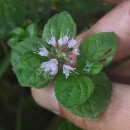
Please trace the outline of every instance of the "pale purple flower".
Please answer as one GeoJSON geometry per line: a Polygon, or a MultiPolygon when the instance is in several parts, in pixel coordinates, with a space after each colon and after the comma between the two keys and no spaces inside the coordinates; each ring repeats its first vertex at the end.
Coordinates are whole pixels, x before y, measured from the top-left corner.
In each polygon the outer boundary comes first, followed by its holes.
{"type": "Polygon", "coordinates": [[[55,47],[56,45],[56,41],[55,37],[51,37],[51,39],[45,41],[47,42],[47,43],[55,47]]]}
{"type": "Polygon", "coordinates": [[[71,39],[68,44],[69,49],[70,48],[73,48],[76,44],[76,40],[75,39],[71,39]]]}
{"type": "Polygon", "coordinates": [[[59,46],[63,46],[68,44],[69,40],[69,38],[66,34],[65,36],[60,38],[58,41],[59,46]]]}
{"type": "Polygon", "coordinates": [[[39,49],[37,53],[38,54],[41,56],[46,56],[51,60],[44,62],[42,62],[40,66],[40,67],[42,71],[40,72],[47,72],[51,74],[49,75],[55,76],[58,72],[58,70],[62,65],[63,73],[64,74],[66,78],[68,78],[71,72],[74,71],[76,73],[74,70],[77,68],[74,68],[67,64],[73,64],[74,62],[72,58],[68,56],[71,54],[74,54],[79,55],[79,51],[78,49],[74,49],[75,46],[77,41],[75,39],[71,38],[70,39],[70,34],[69,36],[67,31],[67,34],[62,37],[57,41],[55,37],[52,33],[52,31],[50,35],[50,39],[46,40],[46,42],[54,47],[55,48],[53,48],[56,53],[56,54],[50,51],[50,52],[43,46],[39,47],[39,49]],[[57,45],[58,43],[58,47],[57,45]],[[63,62],[60,62],[61,61],[63,62]]]}
{"type": "Polygon", "coordinates": [[[79,48],[78,50],[77,48],[73,50],[72,53],[73,54],[79,55],[79,48]]]}
{"type": "Polygon", "coordinates": [[[69,40],[69,37],[68,36],[64,36],[63,39],[63,45],[64,45],[68,44],[69,40]]]}
{"type": "Polygon", "coordinates": [[[39,50],[38,54],[41,56],[48,56],[49,52],[48,51],[45,47],[41,47],[43,48],[39,48],[39,50]]]}
{"type": "Polygon", "coordinates": [[[40,67],[42,69],[46,72],[49,72],[52,76],[53,74],[53,76],[57,74],[58,70],[58,63],[57,59],[53,58],[55,59],[51,59],[51,60],[47,62],[43,62],[40,67]]]}
{"type": "Polygon", "coordinates": [[[70,74],[72,70],[73,71],[76,69],[74,68],[69,65],[64,64],[63,67],[63,75],[64,73],[67,79],[70,74]]]}

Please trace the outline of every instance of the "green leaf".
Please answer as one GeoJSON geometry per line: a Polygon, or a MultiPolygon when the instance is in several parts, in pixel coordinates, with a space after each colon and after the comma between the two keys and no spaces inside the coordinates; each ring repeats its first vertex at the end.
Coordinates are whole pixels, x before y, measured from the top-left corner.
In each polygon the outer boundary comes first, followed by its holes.
{"type": "Polygon", "coordinates": [[[76,107],[74,107],[68,110],[75,115],[85,118],[97,118],[101,113],[102,112],[104,111],[110,100],[112,89],[110,80],[108,78],[105,73],[102,72],[98,74],[91,77],[92,80],[95,86],[94,92],[93,93],[89,98],[88,100],[87,100],[82,104],[76,107]]]}
{"type": "Polygon", "coordinates": [[[21,41],[27,37],[27,33],[23,28],[19,27],[18,27],[14,29],[11,33],[13,37],[12,38],[8,40],[8,44],[13,50],[13,48],[17,43],[21,41]]]}
{"type": "Polygon", "coordinates": [[[48,41],[53,35],[56,39],[57,40],[62,37],[68,34],[68,36],[73,37],[75,37],[76,33],[76,26],[72,18],[69,14],[69,13],[64,11],[64,12],[57,14],[50,19],[49,20],[47,23],[44,28],[43,35],[42,34],[43,39],[47,39],[48,41]]]}
{"type": "Polygon", "coordinates": [[[11,61],[13,68],[14,72],[16,72],[18,68],[18,65],[20,57],[26,52],[29,51],[35,52],[33,51],[38,51],[38,46],[39,46],[41,45],[37,43],[39,42],[43,44],[44,44],[42,40],[40,38],[36,38],[32,37],[34,38],[28,38],[20,42],[13,46],[12,46],[11,61]]]}
{"type": "Polygon", "coordinates": [[[18,37],[14,37],[8,40],[8,44],[12,49],[14,45],[15,46],[18,42],[19,38],[18,40],[18,37]]]}
{"type": "Polygon", "coordinates": [[[26,33],[24,29],[19,27],[15,28],[12,32],[12,34],[15,38],[16,37],[24,38],[26,35],[26,33]]]}
{"type": "Polygon", "coordinates": [[[11,62],[13,69],[14,73],[15,72],[18,70],[18,66],[19,60],[21,55],[18,53],[14,51],[12,51],[11,54],[11,62]]]}
{"type": "Polygon", "coordinates": [[[54,82],[55,88],[55,94],[57,99],[61,104],[62,106],[66,108],[70,108],[78,105],[82,103],[87,100],[92,93],[94,88],[94,86],[90,78],[89,78],[85,75],[79,75],[81,74],[75,75],[71,75],[66,79],[64,75],[62,74],[58,74],[58,76],[56,78],[54,82]]]}
{"type": "Polygon", "coordinates": [[[84,73],[92,75],[98,74],[103,68],[103,64],[99,62],[92,63],[86,62],[86,65],[83,70],[84,73]]]}
{"type": "Polygon", "coordinates": [[[18,67],[18,71],[16,72],[19,82],[22,86],[28,87],[32,87],[41,88],[46,86],[46,85],[50,83],[51,79],[50,75],[48,73],[44,72],[40,69],[40,64],[43,62],[49,60],[46,58],[40,57],[40,56],[31,52],[26,52],[25,55],[24,53],[20,59],[20,61],[18,67]]]}
{"type": "MultiPolygon", "coordinates": [[[[77,57],[78,67],[81,71],[82,70],[85,68],[86,68],[91,64],[95,63],[98,64],[100,63],[100,67],[99,65],[98,68],[100,70],[104,67],[102,66],[107,66],[109,64],[116,52],[117,46],[117,40],[114,33],[112,32],[104,32],[96,34],[95,34],[91,36],[82,42],[79,47],[80,53],[81,54],[77,57]]],[[[90,67],[90,71],[91,73],[91,69],[94,69],[90,67]]],[[[99,72],[100,72],[100,71],[96,71],[99,72]]],[[[87,73],[89,73],[88,71],[87,73]]]]}
{"type": "Polygon", "coordinates": [[[59,130],[82,130],[70,122],[69,121],[65,121],[58,129],[59,130]]]}
{"type": "Polygon", "coordinates": [[[27,28],[27,33],[29,37],[37,37],[37,33],[38,29],[37,31],[37,25],[34,23],[30,24],[27,28]]]}

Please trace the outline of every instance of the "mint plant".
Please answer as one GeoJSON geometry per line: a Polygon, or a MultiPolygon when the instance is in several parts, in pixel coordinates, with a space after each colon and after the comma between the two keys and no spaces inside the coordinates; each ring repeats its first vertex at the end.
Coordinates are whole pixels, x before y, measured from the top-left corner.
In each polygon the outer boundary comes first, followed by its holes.
{"type": "Polygon", "coordinates": [[[75,115],[85,118],[94,118],[98,117],[105,108],[109,102],[112,90],[110,80],[102,70],[105,67],[110,63],[112,59],[115,54],[117,46],[117,41],[114,32],[102,32],[98,34],[93,35],[81,42],[79,48],[76,48],[76,44],[77,42],[75,38],[76,34],[76,25],[73,20],[71,16],[66,12],[62,12],[52,17],[47,23],[44,28],[42,38],[37,37],[37,33],[33,26],[29,26],[27,30],[17,29],[13,32],[15,35],[13,39],[17,40],[10,40],[9,43],[12,49],[12,61],[13,69],[17,76],[19,83],[24,87],[30,87],[41,88],[46,87],[49,83],[54,82],[54,87],[55,95],[62,107],[75,115]],[[77,67],[73,67],[72,65],[74,61],[70,56],[71,54],[77,55],[77,67]],[[23,36],[21,39],[21,35],[23,36]]]}

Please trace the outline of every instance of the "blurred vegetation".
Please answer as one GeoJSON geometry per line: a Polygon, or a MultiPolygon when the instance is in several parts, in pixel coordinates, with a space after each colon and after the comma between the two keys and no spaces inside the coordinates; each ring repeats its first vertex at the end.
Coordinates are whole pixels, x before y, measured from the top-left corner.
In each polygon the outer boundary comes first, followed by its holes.
{"type": "Polygon", "coordinates": [[[11,32],[15,27],[19,27],[26,28],[30,24],[35,22],[38,26],[39,31],[39,36],[41,36],[43,28],[49,18],[56,13],[66,10],[71,14],[78,26],[77,31],[79,33],[89,28],[101,17],[113,7],[107,4],[97,0],[0,0],[0,130],[53,130],[57,128],[57,127],[64,119],[61,118],[42,108],[37,105],[34,101],[31,96],[30,89],[20,87],[17,81],[17,79],[12,70],[10,63],[10,49],[7,42],[11,36],[11,32]]]}

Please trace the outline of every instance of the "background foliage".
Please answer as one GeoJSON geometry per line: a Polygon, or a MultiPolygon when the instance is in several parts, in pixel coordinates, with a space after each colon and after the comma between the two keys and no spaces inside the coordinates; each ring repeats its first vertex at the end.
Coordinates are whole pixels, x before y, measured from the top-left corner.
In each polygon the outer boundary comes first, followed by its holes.
{"type": "Polygon", "coordinates": [[[38,35],[41,36],[43,28],[48,19],[53,15],[57,13],[65,10],[69,12],[72,16],[77,24],[78,28],[77,29],[78,33],[83,32],[81,31],[86,30],[102,16],[112,8],[111,6],[105,3],[100,2],[96,0],[39,0],[0,0],[0,130],[27,130],[31,129],[32,130],[52,130],[56,129],[59,124],[63,121],[63,119],[51,113],[35,104],[31,96],[29,89],[25,89],[20,87],[10,65],[10,49],[7,43],[12,34],[12,30],[16,27],[20,27],[25,28],[32,23],[36,23],[38,28],[38,35]]]}

